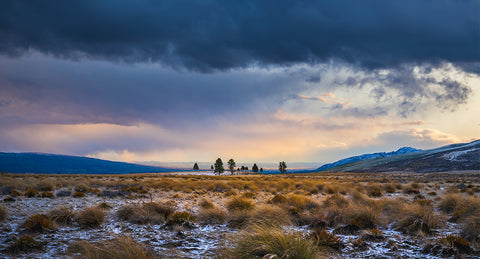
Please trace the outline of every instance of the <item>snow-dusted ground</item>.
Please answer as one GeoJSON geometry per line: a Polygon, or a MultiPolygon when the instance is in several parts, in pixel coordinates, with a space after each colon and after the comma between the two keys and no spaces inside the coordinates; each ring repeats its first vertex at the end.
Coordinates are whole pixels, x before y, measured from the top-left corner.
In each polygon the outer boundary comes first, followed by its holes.
{"type": "MultiPolygon", "coordinates": [[[[92,195],[83,198],[59,197],[54,199],[17,197],[14,202],[4,203],[8,211],[8,216],[6,220],[0,223],[0,251],[7,247],[11,242],[13,237],[21,236],[21,225],[28,216],[39,213],[46,213],[50,210],[62,206],[67,206],[77,210],[93,206],[105,201],[113,207],[107,213],[106,221],[100,228],[87,230],[75,226],[67,227],[60,227],[51,233],[35,234],[35,239],[46,244],[43,251],[26,254],[14,255],[0,254],[0,258],[68,258],[67,249],[71,241],[82,240],[97,242],[114,238],[119,235],[127,235],[138,241],[146,244],[161,254],[177,258],[211,258],[215,256],[216,249],[221,246],[228,235],[237,231],[224,225],[207,226],[199,225],[192,229],[185,229],[181,231],[168,229],[161,225],[141,225],[120,221],[115,216],[115,212],[123,205],[130,203],[150,202],[150,198],[125,199],[121,198],[103,198],[92,195]]],[[[358,249],[353,246],[353,241],[358,239],[359,235],[337,235],[346,246],[339,252],[339,258],[440,258],[436,256],[422,253],[425,242],[430,240],[434,242],[439,236],[451,233],[458,234],[459,226],[452,223],[447,223],[436,236],[420,238],[416,238],[404,235],[396,230],[391,226],[382,229],[385,239],[381,241],[369,241],[365,249],[358,249]]],[[[176,200],[178,211],[189,210],[195,214],[197,201],[191,201],[192,196],[187,195],[176,200]]],[[[167,192],[158,192],[153,196],[153,201],[169,201],[174,194],[167,192]]],[[[210,196],[210,199],[219,205],[225,202],[219,197],[210,196]]],[[[307,235],[310,230],[305,227],[291,227],[296,231],[302,231],[307,235]]],[[[2,200],[7,196],[0,196],[2,200]]],[[[330,233],[334,229],[328,229],[330,233]]]]}
{"type": "MultiPolygon", "coordinates": [[[[46,213],[50,210],[62,206],[70,207],[77,210],[93,206],[105,201],[113,207],[107,211],[107,218],[99,229],[83,229],[72,226],[59,226],[53,233],[34,234],[35,239],[46,244],[43,251],[26,254],[10,255],[0,253],[0,258],[67,258],[67,249],[70,242],[77,240],[84,240],[97,242],[114,238],[119,235],[127,235],[138,241],[145,243],[161,254],[175,253],[177,257],[198,258],[213,257],[215,250],[224,239],[225,234],[233,231],[224,225],[210,226],[197,225],[197,227],[190,230],[184,230],[180,233],[176,230],[170,230],[161,225],[141,225],[120,221],[114,215],[118,208],[127,203],[149,202],[151,199],[129,200],[119,198],[105,199],[91,195],[83,198],[61,197],[53,199],[43,198],[33,198],[17,197],[15,201],[4,204],[7,208],[8,216],[6,220],[0,223],[0,251],[7,247],[11,242],[12,238],[23,235],[21,226],[28,216],[40,213],[46,213]]],[[[178,209],[184,211],[186,204],[179,204],[178,209]]],[[[153,201],[164,200],[158,194],[153,201]]]]}

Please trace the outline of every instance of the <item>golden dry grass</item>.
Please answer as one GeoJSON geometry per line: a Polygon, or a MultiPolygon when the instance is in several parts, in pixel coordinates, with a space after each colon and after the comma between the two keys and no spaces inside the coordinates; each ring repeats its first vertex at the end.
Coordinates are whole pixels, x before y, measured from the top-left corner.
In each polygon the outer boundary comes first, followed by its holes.
{"type": "Polygon", "coordinates": [[[69,254],[75,258],[94,259],[116,258],[117,259],[146,259],[161,258],[151,251],[144,245],[137,242],[130,238],[125,236],[121,236],[108,241],[96,242],[78,241],[71,244],[68,250],[69,254]]]}

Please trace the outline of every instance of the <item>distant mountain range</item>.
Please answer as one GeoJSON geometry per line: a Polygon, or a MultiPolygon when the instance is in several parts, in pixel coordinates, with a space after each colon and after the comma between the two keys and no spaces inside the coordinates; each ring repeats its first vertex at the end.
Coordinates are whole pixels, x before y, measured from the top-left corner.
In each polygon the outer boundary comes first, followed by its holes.
{"type": "Polygon", "coordinates": [[[153,166],[149,166],[129,163],[111,161],[85,157],[36,153],[4,153],[0,152],[0,172],[17,173],[37,173],[70,174],[107,174],[146,173],[164,172],[175,171],[174,169],[153,166]]]}
{"type": "Polygon", "coordinates": [[[364,154],[347,158],[343,159],[340,160],[333,163],[326,164],[318,168],[317,171],[322,171],[339,166],[345,164],[363,160],[378,158],[394,156],[396,155],[410,153],[418,151],[422,151],[420,149],[416,149],[411,147],[402,147],[396,151],[388,152],[381,152],[368,154],[364,154]]]}
{"type": "Polygon", "coordinates": [[[480,139],[469,143],[454,144],[428,150],[416,150],[411,148],[401,149],[394,152],[382,153],[386,155],[376,155],[381,153],[369,154],[343,159],[334,163],[325,165],[319,168],[315,171],[334,172],[386,172],[397,171],[420,172],[436,172],[462,170],[480,170],[480,139]]]}

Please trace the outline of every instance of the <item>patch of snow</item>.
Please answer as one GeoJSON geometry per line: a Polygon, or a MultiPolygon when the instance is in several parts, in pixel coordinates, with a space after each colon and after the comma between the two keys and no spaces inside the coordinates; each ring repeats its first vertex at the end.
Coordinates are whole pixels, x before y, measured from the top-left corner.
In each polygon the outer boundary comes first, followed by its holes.
{"type": "Polygon", "coordinates": [[[447,159],[445,160],[456,161],[460,161],[462,160],[457,160],[457,157],[461,156],[467,153],[479,150],[479,148],[472,148],[472,149],[457,151],[450,152],[443,155],[442,158],[447,159]]]}

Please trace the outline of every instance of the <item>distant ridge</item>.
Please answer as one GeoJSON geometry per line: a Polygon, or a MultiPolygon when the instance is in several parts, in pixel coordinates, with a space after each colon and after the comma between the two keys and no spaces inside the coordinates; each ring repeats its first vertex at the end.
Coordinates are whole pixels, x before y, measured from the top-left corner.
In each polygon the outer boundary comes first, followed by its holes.
{"type": "Polygon", "coordinates": [[[480,139],[469,143],[464,143],[454,144],[428,150],[424,150],[391,156],[368,159],[343,164],[324,170],[326,172],[390,172],[395,171],[418,172],[440,172],[449,171],[472,170],[480,170],[480,139]]]}
{"type": "Polygon", "coordinates": [[[377,158],[388,157],[397,155],[410,153],[414,152],[421,151],[421,149],[417,149],[410,147],[402,147],[396,151],[388,152],[380,152],[368,154],[364,154],[356,156],[349,157],[344,159],[342,159],[333,163],[326,164],[318,168],[317,171],[322,171],[339,166],[345,164],[363,160],[377,158]]]}
{"type": "Polygon", "coordinates": [[[8,153],[0,152],[0,172],[7,173],[32,173],[55,174],[116,174],[139,173],[146,173],[165,172],[176,171],[173,169],[120,162],[111,161],[85,157],[53,154],[31,153],[8,153]]]}

